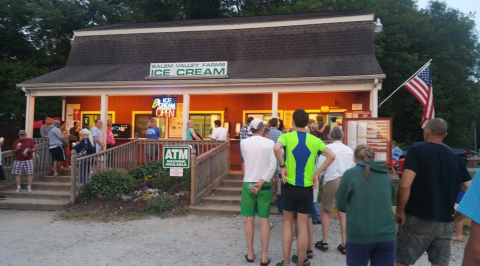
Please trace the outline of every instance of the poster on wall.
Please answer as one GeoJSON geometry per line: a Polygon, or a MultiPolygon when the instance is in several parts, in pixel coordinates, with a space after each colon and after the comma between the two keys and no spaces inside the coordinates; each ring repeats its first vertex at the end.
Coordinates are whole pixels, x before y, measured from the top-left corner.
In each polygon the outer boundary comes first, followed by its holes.
{"type": "Polygon", "coordinates": [[[152,108],[152,117],[160,117],[164,118],[169,117],[176,117],[177,115],[177,97],[158,97],[160,98],[155,98],[153,99],[152,108]]]}
{"type": "Polygon", "coordinates": [[[392,135],[392,118],[343,118],[343,130],[345,133],[345,137],[346,145],[355,150],[358,145],[367,145],[373,148],[375,155],[375,161],[381,161],[389,165],[391,164],[392,149],[391,145],[392,135]]]}
{"type": "Polygon", "coordinates": [[[182,115],[178,115],[177,117],[172,117],[167,120],[169,120],[168,124],[169,123],[168,127],[169,129],[168,134],[169,138],[176,138],[176,137],[180,138],[182,137],[183,127],[183,103],[178,103],[177,106],[177,112],[182,115]]]}
{"type": "Polygon", "coordinates": [[[67,126],[65,127],[69,130],[72,126],[73,128],[73,123],[76,121],[80,121],[80,104],[67,104],[66,107],[66,122],[67,126]]]}

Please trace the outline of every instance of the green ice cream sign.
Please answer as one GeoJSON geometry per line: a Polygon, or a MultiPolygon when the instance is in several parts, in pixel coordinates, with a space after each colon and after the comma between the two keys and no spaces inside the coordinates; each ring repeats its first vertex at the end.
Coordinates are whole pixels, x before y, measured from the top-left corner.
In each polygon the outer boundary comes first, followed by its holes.
{"type": "Polygon", "coordinates": [[[214,76],[227,75],[227,61],[221,61],[219,62],[198,62],[176,63],[151,63],[149,76],[156,77],[166,77],[199,76],[214,76]]]}

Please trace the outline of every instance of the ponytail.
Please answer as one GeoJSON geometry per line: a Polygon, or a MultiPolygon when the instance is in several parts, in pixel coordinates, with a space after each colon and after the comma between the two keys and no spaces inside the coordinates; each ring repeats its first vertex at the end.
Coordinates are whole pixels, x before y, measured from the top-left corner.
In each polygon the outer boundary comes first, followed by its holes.
{"type": "Polygon", "coordinates": [[[369,163],[375,156],[375,154],[373,150],[370,146],[366,145],[359,145],[355,150],[354,154],[355,158],[364,162],[365,164],[365,176],[368,181],[370,178],[370,168],[369,163]]]}

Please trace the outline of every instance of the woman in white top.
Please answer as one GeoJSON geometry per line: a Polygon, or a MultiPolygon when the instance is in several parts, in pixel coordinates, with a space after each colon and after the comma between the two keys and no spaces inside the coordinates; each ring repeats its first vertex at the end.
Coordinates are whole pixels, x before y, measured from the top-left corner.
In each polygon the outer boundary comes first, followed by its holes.
{"type": "MultiPolygon", "coordinates": [[[[330,212],[333,208],[335,203],[335,196],[340,182],[340,178],[345,171],[355,166],[354,157],[354,153],[352,149],[341,142],[344,134],[340,127],[334,126],[330,133],[329,140],[330,138],[334,142],[326,146],[331,149],[336,156],[334,162],[324,171],[321,217],[322,231],[323,239],[315,244],[317,248],[323,251],[328,250],[328,235],[330,220],[330,212]]],[[[340,222],[342,243],[337,248],[342,254],[346,254],[345,246],[346,240],[346,217],[345,213],[337,211],[340,222]]],[[[318,163],[322,164],[325,157],[321,156],[318,163]]]]}

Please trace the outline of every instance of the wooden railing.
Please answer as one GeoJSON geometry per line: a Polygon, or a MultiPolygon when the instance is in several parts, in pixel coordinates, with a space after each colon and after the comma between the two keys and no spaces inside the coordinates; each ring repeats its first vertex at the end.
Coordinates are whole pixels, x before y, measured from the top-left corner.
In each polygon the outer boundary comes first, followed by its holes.
{"type": "MultiPolygon", "coordinates": [[[[34,177],[42,176],[48,174],[52,168],[52,164],[51,157],[49,150],[48,143],[43,143],[35,146],[37,151],[33,153],[34,167],[34,177]]],[[[15,155],[13,154],[11,150],[2,152],[2,166],[5,174],[6,180],[0,182],[0,188],[8,187],[15,184],[15,175],[11,174],[12,167],[15,155]]],[[[25,176],[25,173],[22,174],[22,180],[25,176]]]]}
{"type": "Polygon", "coordinates": [[[44,143],[48,143],[49,139],[48,141],[48,138],[33,138],[34,144],[36,145],[44,143]]]}
{"type": "MultiPolygon", "coordinates": [[[[224,150],[225,144],[229,147],[229,142],[219,141],[197,141],[175,140],[163,140],[135,139],[134,141],[119,145],[107,150],[79,158],[77,158],[75,150],[72,150],[71,157],[71,202],[73,203],[78,192],[79,187],[90,181],[92,174],[110,169],[117,169],[125,171],[129,171],[152,160],[163,160],[163,146],[174,147],[183,147],[187,146],[192,148],[191,157],[192,177],[192,183],[194,183],[194,179],[202,180],[207,179],[202,177],[198,178],[193,175],[193,170],[195,166],[194,161],[200,161],[202,171],[205,169],[203,161],[214,160],[223,161],[215,154],[221,150],[226,158],[223,159],[224,164],[222,171],[229,168],[229,149],[225,154],[224,150]],[[193,151],[199,149],[199,157],[196,156],[193,151]]],[[[202,182],[198,187],[203,189],[204,186],[202,182]]],[[[215,171],[211,173],[216,173],[219,171],[215,171]]]]}
{"type": "Polygon", "coordinates": [[[222,180],[229,175],[230,161],[230,141],[220,143],[222,144],[198,156],[193,151],[191,163],[192,167],[191,172],[192,179],[191,182],[191,205],[196,204],[199,200],[222,180]]]}

